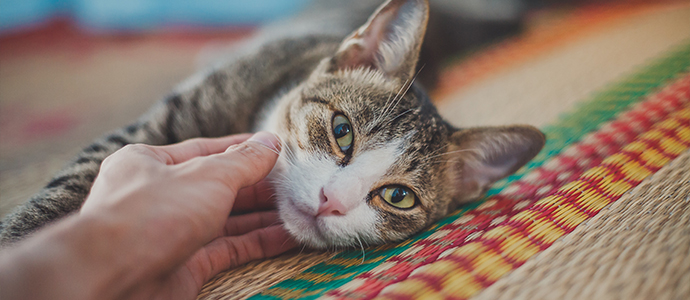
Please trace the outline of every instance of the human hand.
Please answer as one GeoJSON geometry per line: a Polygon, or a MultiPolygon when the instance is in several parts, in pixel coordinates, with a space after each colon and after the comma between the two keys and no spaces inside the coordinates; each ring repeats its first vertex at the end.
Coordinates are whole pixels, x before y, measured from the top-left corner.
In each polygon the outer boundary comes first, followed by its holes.
{"type": "Polygon", "coordinates": [[[280,150],[280,143],[272,134],[260,133],[243,143],[250,135],[240,135],[217,139],[196,139],[173,145],[159,147],[142,145],[127,146],[106,159],[89,195],[80,212],[81,216],[96,218],[127,226],[124,230],[138,231],[144,234],[122,237],[125,244],[155,246],[131,257],[126,254],[119,260],[136,268],[126,281],[116,283],[128,298],[194,299],[204,283],[221,271],[253,260],[277,255],[297,245],[280,224],[277,215],[274,211],[252,213],[228,217],[234,206],[247,210],[264,209],[272,206],[270,186],[261,180],[272,170],[280,150]]]}

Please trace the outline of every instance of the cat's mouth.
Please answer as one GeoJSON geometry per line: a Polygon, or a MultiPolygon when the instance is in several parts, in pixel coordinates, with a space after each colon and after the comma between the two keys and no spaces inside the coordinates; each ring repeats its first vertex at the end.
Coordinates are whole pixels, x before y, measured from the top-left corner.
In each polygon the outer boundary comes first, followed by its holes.
{"type": "Polygon", "coordinates": [[[319,215],[315,212],[311,212],[306,209],[300,209],[300,205],[293,200],[288,198],[283,201],[279,202],[279,207],[280,215],[285,227],[296,240],[313,248],[343,247],[358,246],[364,244],[376,244],[382,241],[376,229],[376,217],[363,205],[344,215],[329,215],[327,216],[319,215]]]}
{"type": "Polygon", "coordinates": [[[300,242],[316,248],[324,248],[331,244],[324,230],[324,225],[322,220],[317,216],[304,211],[290,199],[285,200],[279,207],[281,217],[287,230],[300,242]]]}

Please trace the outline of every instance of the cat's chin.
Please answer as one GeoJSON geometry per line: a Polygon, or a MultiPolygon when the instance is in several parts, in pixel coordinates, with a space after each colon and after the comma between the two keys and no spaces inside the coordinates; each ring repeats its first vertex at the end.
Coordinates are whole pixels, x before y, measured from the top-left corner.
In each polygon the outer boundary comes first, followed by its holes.
{"type": "Polygon", "coordinates": [[[279,210],[280,216],[284,223],[284,226],[288,231],[299,243],[304,244],[310,247],[320,249],[327,248],[329,245],[328,241],[319,230],[317,220],[314,216],[309,215],[301,211],[290,203],[282,203],[279,206],[279,210]]]}

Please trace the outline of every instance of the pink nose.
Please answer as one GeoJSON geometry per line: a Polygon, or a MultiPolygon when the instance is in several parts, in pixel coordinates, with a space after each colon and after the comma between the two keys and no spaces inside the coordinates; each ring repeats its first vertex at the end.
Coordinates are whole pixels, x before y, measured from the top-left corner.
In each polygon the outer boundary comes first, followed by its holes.
{"type": "Polygon", "coordinates": [[[346,214],[348,210],[343,204],[338,197],[332,194],[328,195],[324,193],[324,189],[322,187],[320,195],[320,203],[318,211],[317,216],[341,216],[346,214]]]}

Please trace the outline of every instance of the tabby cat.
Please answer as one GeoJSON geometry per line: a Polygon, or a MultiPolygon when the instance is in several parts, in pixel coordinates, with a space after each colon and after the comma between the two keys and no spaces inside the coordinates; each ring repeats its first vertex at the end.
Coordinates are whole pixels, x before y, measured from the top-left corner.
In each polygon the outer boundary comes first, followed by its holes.
{"type": "Polygon", "coordinates": [[[530,126],[486,127],[463,129],[455,128],[441,118],[422,87],[414,81],[429,14],[429,4],[424,0],[390,0],[383,4],[356,31],[350,23],[363,15],[356,12],[320,19],[331,22],[333,26],[294,26],[295,30],[266,30],[246,45],[240,53],[226,59],[224,64],[193,77],[156,105],[135,123],[107,135],[86,148],[41,191],[3,220],[1,242],[7,244],[20,239],[44,225],[79,209],[89,191],[103,158],[129,143],[170,144],[196,137],[214,137],[249,131],[267,130],[278,134],[284,142],[283,151],[270,177],[274,182],[280,216],[289,232],[302,243],[317,248],[384,243],[405,238],[444,216],[459,204],[477,199],[494,182],[514,172],[537,154],[544,145],[544,134],[530,126]]]}

